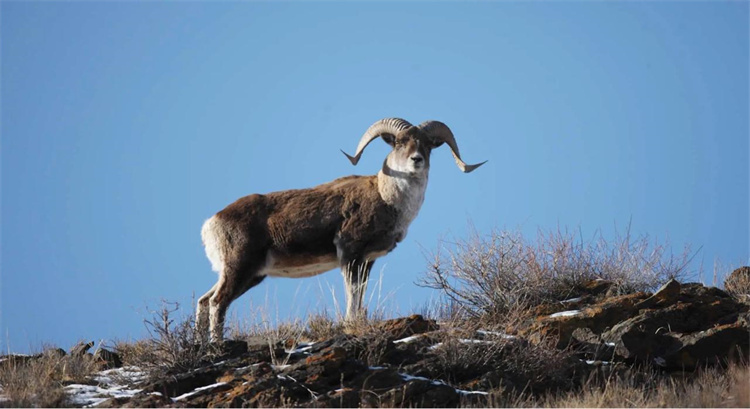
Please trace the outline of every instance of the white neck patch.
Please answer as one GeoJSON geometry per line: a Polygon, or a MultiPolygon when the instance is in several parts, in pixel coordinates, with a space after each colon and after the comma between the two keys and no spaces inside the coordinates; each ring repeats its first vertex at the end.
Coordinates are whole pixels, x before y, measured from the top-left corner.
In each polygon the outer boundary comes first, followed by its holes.
{"type": "Polygon", "coordinates": [[[378,182],[378,187],[381,198],[387,203],[398,209],[399,213],[399,218],[396,224],[396,233],[403,239],[405,236],[409,226],[416,217],[424,201],[428,178],[428,174],[426,171],[417,175],[404,176],[397,169],[392,176],[382,170],[377,174],[378,182]]]}

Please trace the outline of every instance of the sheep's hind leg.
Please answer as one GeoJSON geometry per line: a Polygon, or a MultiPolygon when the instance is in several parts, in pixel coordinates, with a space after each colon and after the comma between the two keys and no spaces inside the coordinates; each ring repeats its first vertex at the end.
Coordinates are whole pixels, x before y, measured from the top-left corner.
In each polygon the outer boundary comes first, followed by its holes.
{"type": "Polygon", "coordinates": [[[261,274],[261,265],[250,267],[246,267],[243,269],[230,269],[225,267],[225,271],[221,275],[213,293],[209,299],[210,338],[212,342],[223,342],[224,323],[227,310],[232,301],[238,298],[248,290],[261,282],[266,276],[261,274]]]}
{"type": "Polygon", "coordinates": [[[208,333],[209,328],[208,324],[209,318],[209,306],[210,298],[214,293],[218,284],[217,282],[214,286],[202,296],[201,296],[197,302],[196,313],[196,320],[195,327],[197,332],[201,338],[204,338],[208,333]]]}

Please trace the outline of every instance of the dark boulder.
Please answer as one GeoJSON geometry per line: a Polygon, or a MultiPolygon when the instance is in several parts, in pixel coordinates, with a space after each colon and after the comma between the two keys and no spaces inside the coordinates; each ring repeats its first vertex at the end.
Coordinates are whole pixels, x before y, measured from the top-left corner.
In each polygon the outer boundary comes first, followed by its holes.
{"type": "Polygon", "coordinates": [[[437,330],[439,327],[434,320],[425,319],[422,315],[415,314],[407,317],[387,320],[379,324],[379,330],[389,334],[396,339],[437,330]]]}
{"type": "Polygon", "coordinates": [[[95,343],[94,341],[89,342],[81,341],[73,347],[71,348],[70,353],[71,356],[83,356],[87,353],[89,349],[93,347],[95,343]]]}
{"type": "Polygon", "coordinates": [[[102,368],[107,369],[117,368],[122,367],[122,361],[120,357],[117,353],[107,350],[103,348],[98,348],[95,352],[93,356],[94,360],[99,363],[102,368]]]}
{"type": "Polygon", "coordinates": [[[668,368],[680,370],[692,370],[703,365],[723,365],[731,361],[737,362],[741,360],[747,360],[750,355],[750,332],[746,326],[736,323],[721,326],[683,336],[680,340],[680,346],[669,353],[663,355],[663,360],[658,360],[658,364],[668,368]]]}

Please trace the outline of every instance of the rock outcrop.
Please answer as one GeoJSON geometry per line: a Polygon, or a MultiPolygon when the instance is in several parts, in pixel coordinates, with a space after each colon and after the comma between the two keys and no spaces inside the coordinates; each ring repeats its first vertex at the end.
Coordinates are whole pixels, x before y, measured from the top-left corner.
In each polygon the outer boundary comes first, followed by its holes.
{"type": "MultiPolygon", "coordinates": [[[[291,339],[273,343],[256,339],[226,341],[212,358],[196,369],[147,377],[131,386],[133,392],[129,396],[117,395],[96,401],[96,407],[428,407],[490,406],[492,394],[502,391],[541,393],[558,390],[569,390],[592,376],[618,374],[625,376],[633,364],[664,372],[689,372],[704,366],[720,366],[732,361],[746,360],[750,353],[750,306],[722,290],[693,283],[669,282],[652,294],[643,292],[616,296],[610,293],[611,284],[600,280],[584,285],[589,291],[574,299],[538,306],[523,323],[501,331],[442,328],[436,322],[417,315],[377,323],[364,335],[339,334],[333,338],[304,343],[291,339]]],[[[93,356],[105,369],[121,366],[120,358],[110,351],[98,349],[93,356]]],[[[0,363],[24,362],[38,357],[0,356],[0,363]]],[[[83,343],[70,351],[71,355],[88,355],[89,344],[83,343]]]]}
{"type": "Polygon", "coordinates": [[[533,342],[554,339],[558,348],[572,347],[586,352],[582,358],[615,361],[650,363],[663,368],[679,370],[691,370],[701,365],[716,364],[747,356],[750,345],[750,333],[748,327],[749,307],[718,288],[706,287],[697,283],[681,284],[673,279],[653,294],[638,293],[602,299],[574,310],[559,312],[537,318],[530,324],[517,332],[533,342]]]}

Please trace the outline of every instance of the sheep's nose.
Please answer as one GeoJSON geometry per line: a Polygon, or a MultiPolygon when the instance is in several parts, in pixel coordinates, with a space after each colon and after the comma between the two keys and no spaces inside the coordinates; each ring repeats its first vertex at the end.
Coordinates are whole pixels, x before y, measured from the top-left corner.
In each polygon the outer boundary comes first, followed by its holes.
{"type": "Polygon", "coordinates": [[[423,161],[423,157],[420,155],[415,155],[417,156],[412,156],[411,159],[415,164],[418,164],[422,162],[423,161]]]}

